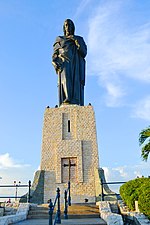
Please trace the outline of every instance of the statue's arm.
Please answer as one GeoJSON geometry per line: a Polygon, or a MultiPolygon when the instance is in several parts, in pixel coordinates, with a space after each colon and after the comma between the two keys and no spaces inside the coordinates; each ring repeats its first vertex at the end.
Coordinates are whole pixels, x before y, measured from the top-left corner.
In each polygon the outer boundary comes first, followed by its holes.
{"type": "Polygon", "coordinates": [[[54,67],[57,74],[59,73],[57,72],[61,72],[62,68],[62,63],[59,57],[59,53],[60,43],[60,39],[61,38],[57,37],[55,42],[53,46],[53,51],[54,49],[52,57],[52,63],[54,67]]]}
{"type": "Polygon", "coordinates": [[[87,47],[82,37],[78,36],[75,38],[75,43],[80,54],[84,59],[87,54],[87,47]]]}

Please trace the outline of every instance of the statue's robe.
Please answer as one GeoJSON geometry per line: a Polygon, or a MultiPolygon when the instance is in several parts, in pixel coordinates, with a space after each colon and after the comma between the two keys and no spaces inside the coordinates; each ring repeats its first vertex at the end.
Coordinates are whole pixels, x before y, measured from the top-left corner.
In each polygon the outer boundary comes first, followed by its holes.
{"type": "Polygon", "coordinates": [[[54,53],[52,59],[53,63],[57,65],[57,69],[55,66],[56,71],[60,77],[58,86],[59,90],[59,100],[60,106],[63,102],[67,102],[70,104],[84,105],[84,96],[85,74],[85,59],[84,59],[87,53],[87,47],[82,37],[74,35],[73,39],[77,40],[80,46],[78,49],[75,41],[71,39],[64,36],[59,36],[57,37],[53,47],[54,47],[54,53]]]}

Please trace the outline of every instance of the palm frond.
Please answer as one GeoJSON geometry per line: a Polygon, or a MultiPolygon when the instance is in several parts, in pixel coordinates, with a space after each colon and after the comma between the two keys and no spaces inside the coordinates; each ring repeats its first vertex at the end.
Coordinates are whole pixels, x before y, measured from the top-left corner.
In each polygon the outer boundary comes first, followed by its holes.
{"type": "Polygon", "coordinates": [[[150,137],[150,125],[149,127],[142,130],[139,135],[139,144],[142,145],[146,140],[146,139],[150,137]]]}
{"type": "Polygon", "coordinates": [[[149,153],[150,153],[150,139],[149,142],[143,146],[141,156],[145,162],[146,161],[147,161],[149,153]]]}

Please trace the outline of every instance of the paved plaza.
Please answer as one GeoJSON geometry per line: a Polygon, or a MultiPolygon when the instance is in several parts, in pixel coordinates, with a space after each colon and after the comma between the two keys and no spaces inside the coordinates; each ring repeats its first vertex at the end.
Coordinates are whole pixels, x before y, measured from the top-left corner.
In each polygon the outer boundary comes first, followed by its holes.
{"type": "MultiPolygon", "coordinates": [[[[106,224],[102,219],[98,218],[89,218],[85,219],[75,219],[61,220],[61,224],[66,225],[83,225],[81,224],[86,225],[104,225],[106,224]]],[[[49,220],[47,219],[30,219],[23,221],[15,224],[19,225],[49,225],[49,220]]]]}

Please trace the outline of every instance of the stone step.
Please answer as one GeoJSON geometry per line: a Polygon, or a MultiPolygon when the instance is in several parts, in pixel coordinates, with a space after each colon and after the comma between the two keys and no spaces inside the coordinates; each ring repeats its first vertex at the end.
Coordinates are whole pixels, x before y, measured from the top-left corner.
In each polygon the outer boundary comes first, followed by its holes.
{"type": "Polygon", "coordinates": [[[86,218],[88,219],[73,219],[63,220],[62,219],[61,224],[66,225],[106,225],[106,222],[100,218],[94,218],[96,219],[92,218],[94,219],[86,218]]]}
{"type": "Polygon", "coordinates": [[[33,210],[29,211],[29,215],[42,214],[48,214],[49,210],[48,212],[48,208],[47,210],[40,210],[36,209],[38,210],[33,210]]]}
{"type": "Polygon", "coordinates": [[[110,204],[111,212],[119,214],[117,213],[119,213],[119,209],[118,204],[116,201],[108,203],[110,204]]]}
{"type": "Polygon", "coordinates": [[[33,211],[38,211],[36,210],[40,211],[44,211],[48,210],[48,207],[30,207],[30,210],[33,211]]]}
{"type": "MultiPolygon", "coordinates": [[[[74,214],[70,215],[68,213],[68,218],[71,219],[77,219],[92,218],[98,218],[100,217],[96,215],[84,214],[78,215],[74,214]]],[[[48,213],[46,214],[29,214],[27,218],[30,219],[48,219],[49,217],[48,213]]],[[[61,214],[61,218],[64,219],[64,216],[65,215],[61,214]]],[[[55,217],[55,213],[54,216],[52,217],[55,217]]]]}
{"type": "MultiPolygon", "coordinates": [[[[73,204],[73,205],[68,207],[68,218],[72,219],[77,218],[75,219],[92,218],[99,218],[99,207],[93,204],[92,205],[90,204],[83,205],[79,204],[73,204]]],[[[30,207],[30,210],[28,216],[29,219],[33,219],[39,218],[48,219],[49,217],[49,211],[48,204],[46,207],[45,204],[43,208],[43,206],[30,207]]],[[[64,218],[64,209],[62,206],[61,211],[61,217],[64,218]]],[[[55,217],[55,212],[54,215],[55,217]]]]}
{"type": "MultiPolygon", "coordinates": [[[[88,219],[73,219],[63,220],[62,218],[61,223],[63,225],[106,225],[106,222],[100,218],[96,218],[90,219],[90,218],[88,219]]],[[[30,219],[20,222],[19,222],[15,224],[22,225],[45,225],[49,224],[49,223],[48,219],[30,219]]]]}

